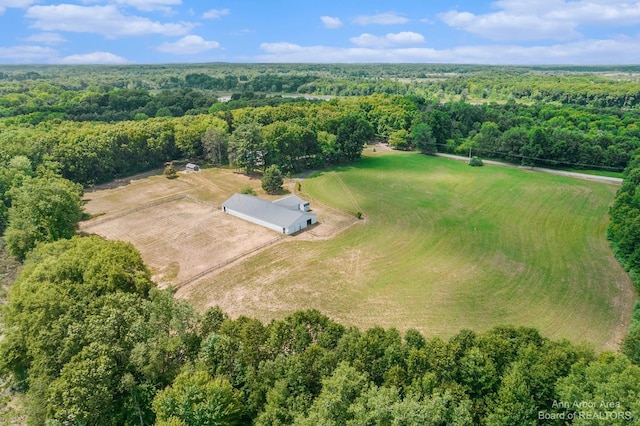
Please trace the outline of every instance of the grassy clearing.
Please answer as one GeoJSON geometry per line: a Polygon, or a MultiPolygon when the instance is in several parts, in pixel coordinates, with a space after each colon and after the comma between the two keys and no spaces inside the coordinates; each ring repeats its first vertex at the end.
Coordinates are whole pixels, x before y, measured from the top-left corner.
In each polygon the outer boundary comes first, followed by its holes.
{"type": "Polygon", "coordinates": [[[626,331],[635,297],[630,280],[613,257],[605,235],[608,208],[617,188],[610,185],[491,165],[473,169],[460,162],[408,153],[371,153],[356,165],[321,172],[304,181],[303,192],[312,197],[348,211],[363,211],[366,221],[327,241],[297,241],[276,246],[193,287],[187,297],[202,308],[218,304],[233,315],[251,315],[267,320],[298,309],[317,308],[339,321],[365,328],[376,325],[418,329],[428,335],[449,336],[464,328],[483,331],[498,323],[534,326],[550,337],[590,342],[598,349],[615,347],[626,331]]]}

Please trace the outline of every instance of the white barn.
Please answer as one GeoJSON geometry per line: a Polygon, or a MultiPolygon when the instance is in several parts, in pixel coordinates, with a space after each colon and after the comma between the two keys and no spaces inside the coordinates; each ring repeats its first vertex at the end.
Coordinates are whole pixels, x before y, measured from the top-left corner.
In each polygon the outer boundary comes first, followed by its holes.
{"type": "Polygon", "coordinates": [[[291,195],[272,202],[255,196],[236,193],[222,204],[223,211],[227,213],[287,235],[300,231],[317,222],[317,218],[315,214],[310,212],[309,203],[294,195],[291,195]]]}

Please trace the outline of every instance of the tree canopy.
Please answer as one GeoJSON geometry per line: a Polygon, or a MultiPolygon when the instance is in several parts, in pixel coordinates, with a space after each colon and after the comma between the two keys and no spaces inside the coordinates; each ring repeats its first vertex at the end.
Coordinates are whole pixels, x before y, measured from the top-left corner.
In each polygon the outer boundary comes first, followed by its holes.
{"type": "Polygon", "coordinates": [[[277,165],[271,165],[264,171],[261,184],[263,189],[269,194],[275,194],[282,191],[283,181],[283,177],[281,172],[277,165]]]}
{"type": "Polygon", "coordinates": [[[14,187],[10,190],[11,206],[8,210],[8,225],[5,231],[5,236],[7,248],[12,255],[22,258],[40,242],[49,242],[64,238],[69,239],[75,234],[79,220],[82,216],[81,197],[83,191],[81,186],[58,176],[52,175],[46,175],[40,177],[26,178],[21,185],[14,187]]]}
{"type": "Polygon", "coordinates": [[[223,424],[290,425],[325,424],[537,424],[539,413],[571,413],[573,409],[554,405],[554,401],[610,401],[635,418],[637,399],[632,396],[640,376],[640,369],[623,354],[604,353],[597,357],[591,349],[564,341],[557,342],[545,338],[532,328],[498,326],[482,334],[464,330],[447,340],[423,337],[418,331],[375,328],[363,331],[346,327],[313,310],[297,312],[268,324],[246,317],[231,319],[216,307],[199,315],[188,303],[173,298],[172,291],[156,289],[137,251],[131,245],[92,237],[75,237],[40,245],[27,256],[25,266],[10,291],[4,315],[5,337],[0,343],[0,372],[13,378],[15,386],[26,394],[27,412],[32,423],[151,424],[223,424]]]}

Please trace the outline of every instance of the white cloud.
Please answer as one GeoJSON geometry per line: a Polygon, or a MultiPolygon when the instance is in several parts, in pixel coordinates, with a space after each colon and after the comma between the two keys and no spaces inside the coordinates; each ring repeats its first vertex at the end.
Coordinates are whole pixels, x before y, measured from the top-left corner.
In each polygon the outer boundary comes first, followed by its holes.
{"type": "Polygon", "coordinates": [[[593,1],[583,1],[566,3],[560,8],[548,12],[546,16],[552,19],[571,21],[575,22],[579,25],[606,25],[621,26],[634,25],[640,23],[640,2],[617,2],[612,0],[607,2],[593,1]]]}
{"type": "Polygon", "coordinates": [[[167,11],[171,10],[171,6],[177,6],[182,4],[182,0],[112,0],[112,2],[118,5],[134,7],[135,8],[142,11],[151,11],[158,10],[167,11]]]}
{"type": "Polygon", "coordinates": [[[409,63],[465,63],[514,65],[553,64],[626,64],[640,63],[640,38],[621,37],[603,40],[585,40],[563,44],[530,46],[504,45],[485,45],[463,46],[447,49],[440,49],[419,47],[403,48],[368,48],[364,47],[344,48],[321,46],[302,46],[290,43],[263,43],[260,47],[265,53],[251,59],[258,62],[294,62],[307,63],[320,62],[364,63],[368,62],[409,63]]]}
{"type": "Polygon", "coordinates": [[[357,46],[366,47],[376,47],[381,48],[395,45],[412,44],[416,44],[423,43],[425,40],[421,34],[413,32],[401,32],[397,33],[389,33],[385,36],[376,36],[368,33],[364,33],[357,37],[350,38],[350,41],[357,46]]]}
{"type": "Polygon", "coordinates": [[[39,43],[50,44],[50,45],[63,43],[67,41],[64,37],[59,34],[55,33],[50,33],[47,32],[43,33],[38,33],[23,39],[23,41],[34,43],[39,43]]]}
{"type": "Polygon", "coordinates": [[[57,51],[49,47],[45,47],[29,45],[20,45],[22,46],[0,47],[0,62],[4,63],[21,62],[19,63],[49,62],[58,55],[57,51]]]}
{"type": "MultiPolygon", "coordinates": [[[[537,0],[536,2],[532,2],[529,0],[498,0],[491,5],[497,9],[504,9],[514,13],[522,13],[527,14],[534,13],[538,14],[543,13],[549,10],[560,8],[565,2],[565,0],[537,0]]],[[[616,0],[607,0],[611,2],[616,0]]]]}
{"type": "Polygon", "coordinates": [[[296,44],[285,42],[276,42],[274,43],[261,43],[260,48],[271,54],[287,53],[287,54],[295,52],[302,52],[313,47],[307,47],[307,48],[300,46],[296,44]]]}
{"type": "Polygon", "coordinates": [[[0,0],[0,15],[4,13],[7,8],[17,8],[26,9],[37,0],[0,0]]]}
{"type": "Polygon", "coordinates": [[[368,33],[364,33],[357,37],[353,37],[349,39],[353,44],[360,46],[374,46],[382,47],[382,45],[388,45],[388,41],[383,37],[376,36],[368,33]]]}
{"type": "Polygon", "coordinates": [[[46,31],[59,31],[101,34],[108,38],[114,38],[122,36],[136,36],[148,34],[160,34],[168,36],[177,36],[187,34],[194,28],[195,24],[186,22],[174,23],[161,23],[142,17],[122,14],[117,7],[112,5],[87,7],[68,4],[49,6],[34,6],[28,9],[25,16],[35,21],[29,27],[46,31]]]}
{"type": "Polygon", "coordinates": [[[374,15],[362,15],[355,18],[353,22],[360,25],[372,25],[370,24],[386,25],[403,24],[409,21],[409,19],[394,12],[387,12],[383,13],[374,15]]]}
{"type": "Polygon", "coordinates": [[[229,33],[231,35],[237,36],[241,36],[254,33],[255,31],[251,29],[247,28],[245,28],[238,31],[234,31],[229,33]]]}
{"type": "MultiPolygon", "coordinates": [[[[125,8],[129,7],[147,12],[157,11],[172,12],[172,7],[182,5],[182,0],[80,0],[78,1],[84,4],[110,4],[125,8]]],[[[44,3],[40,0],[35,0],[39,3],[44,3]]]]}
{"type": "Polygon", "coordinates": [[[259,47],[266,53],[253,59],[258,62],[290,62],[311,63],[315,62],[334,63],[402,62],[430,62],[428,58],[433,56],[434,49],[380,49],[363,47],[341,48],[322,46],[302,46],[285,42],[279,43],[264,43],[259,47]]]}
{"type": "Polygon", "coordinates": [[[466,12],[449,11],[440,15],[441,20],[450,26],[476,34],[492,40],[518,40],[522,41],[548,39],[565,40],[579,36],[575,29],[575,25],[571,22],[548,19],[534,15],[514,15],[502,11],[495,13],[483,15],[476,15],[466,12]]]}
{"type": "Polygon", "coordinates": [[[90,53],[86,54],[79,54],[67,56],[63,58],[60,62],[64,64],[124,64],[130,62],[125,59],[117,55],[113,54],[109,52],[104,52],[98,51],[90,53]]]}
{"type": "Polygon", "coordinates": [[[157,47],[157,50],[168,53],[189,55],[196,54],[209,50],[219,48],[220,44],[216,41],[205,41],[202,37],[195,35],[188,35],[177,41],[172,43],[166,42],[157,47]]]}
{"type": "Polygon", "coordinates": [[[230,10],[227,8],[223,9],[212,9],[208,11],[203,14],[203,18],[208,19],[219,19],[222,17],[230,14],[230,10]]]}
{"type": "Polygon", "coordinates": [[[384,37],[394,44],[419,44],[425,42],[424,36],[418,33],[409,31],[405,31],[397,33],[389,33],[384,37]]]}
{"type": "Polygon", "coordinates": [[[627,26],[640,24],[640,2],[632,2],[616,0],[580,0],[576,1],[556,0],[540,0],[533,2],[526,0],[499,0],[492,5],[499,10],[495,12],[477,15],[469,12],[453,10],[440,14],[440,19],[452,27],[470,32],[492,40],[565,40],[582,37],[579,28],[586,26],[627,26]]]}
{"type": "Polygon", "coordinates": [[[325,28],[330,29],[335,29],[339,28],[343,26],[343,23],[338,17],[322,16],[320,18],[325,28]]]}

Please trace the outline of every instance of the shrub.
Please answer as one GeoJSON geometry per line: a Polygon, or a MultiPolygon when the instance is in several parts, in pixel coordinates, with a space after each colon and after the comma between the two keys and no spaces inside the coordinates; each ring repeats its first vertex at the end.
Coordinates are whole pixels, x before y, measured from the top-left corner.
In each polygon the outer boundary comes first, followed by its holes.
{"type": "Polygon", "coordinates": [[[241,194],[250,195],[256,195],[255,191],[254,190],[251,186],[247,186],[243,188],[240,191],[241,194]]]}
{"type": "Polygon", "coordinates": [[[483,161],[479,158],[477,156],[473,156],[470,161],[469,164],[471,166],[478,167],[483,166],[483,161]]]}
{"type": "Polygon", "coordinates": [[[178,175],[177,171],[172,164],[167,164],[164,169],[163,174],[166,178],[170,179],[174,179],[178,177],[178,175]]]}

